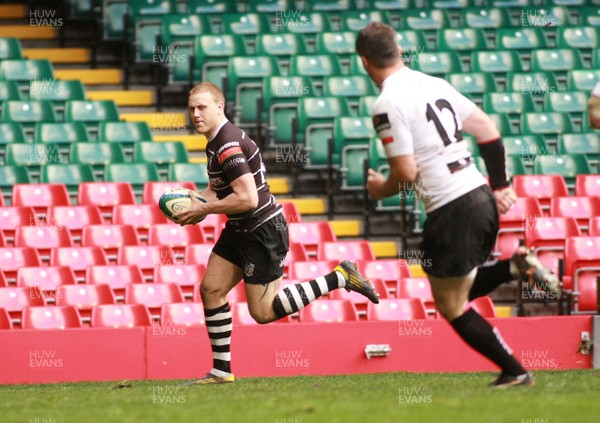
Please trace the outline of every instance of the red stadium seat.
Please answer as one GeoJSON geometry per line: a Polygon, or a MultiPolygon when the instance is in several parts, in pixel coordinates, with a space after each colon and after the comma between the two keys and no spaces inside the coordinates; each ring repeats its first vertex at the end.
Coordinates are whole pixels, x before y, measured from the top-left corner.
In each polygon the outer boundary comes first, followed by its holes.
{"type": "Polygon", "coordinates": [[[543,214],[541,207],[537,199],[532,197],[518,197],[514,205],[510,208],[508,212],[499,216],[500,227],[497,238],[494,253],[498,259],[502,260],[509,259],[519,245],[520,241],[524,239],[525,227],[543,214]]]}
{"type": "Polygon", "coordinates": [[[597,275],[600,275],[600,236],[582,236],[578,237],[570,237],[565,240],[565,266],[563,280],[564,289],[569,289],[578,290],[578,278],[580,278],[583,272],[592,272],[597,275]]]}
{"type": "Polygon", "coordinates": [[[328,242],[332,242],[336,241],[336,237],[330,224],[328,221],[316,221],[312,222],[289,223],[288,227],[289,235],[289,242],[298,243],[303,245],[309,255],[316,255],[318,247],[321,243],[328,242]]]}
{"type": "Polygon", "coordinates": [[[320,299],[311,303],[299,311],[299,322],[315,322],[324,323],[337,322],[354,321],[358,320],[358,313],[352,301],[346,300],[320,299]]]}
{"type": "Polygon", "coordinates": [[[74,273],[70,267],[64,266],[46,266],[42,267],[23,267],[17,270],[17,286],[37,287],[48,298],[56,298],[56,292],[59,286],[64,285],[72,285],[76,283],[76,278],[74,273]]]}
{"type": "Polygon", "coordinates": [[[427,312],[423,303],[423,302],[416,298],[390,298],[388,299],[380,299],[380,303],[378,304],[369,303],[367,309],[367,320],[374,321],[394,321],[412,319],[427,319],[427,312]]]}
{"type": "Polygon", "coordinates": [[[164,224],[170,222],[162,213],[156,205],[144,204],[137,204],[135,205],[118,205],[114,207],[112,222],[114,224],[122,224],[131,225],[135,227],[138,234],[142,239],[146,239],[150,226],[157,224],[164,224]]]}
{"type": "Polygon", "coordinates": [[[77,310],[74,306],[41,306],[39,307],[25,307],[22,312],[22,321],[21,325],[23,329],[55,329],[78,328],[82,327],[82,323],[81,318],[77,310]]]}
{"type": "Polygon", "coordinates": [[[0,330],[8,330],[13,328],[12,322],[10,317],[8,313],[5,309],[1,308],[0,309],[0,330]]]}
{"type": "Polygon", "coordinates": [[[520,197],[533,197],[538,199],[542,207],[549,207],[550,198],[555,197],[562,197],[570,195],[564,177],[560,175],[545,175],[537,174],[535,175],[514,175],[513,180],[513,186],[516,194],[520,197]]]}
{"type": "Polygon", "coordinates": [[[577,279],[577,284],[579,293],[578,302],[578,311],[583,312],[592,312],[596,314],[598,309],[597,280],[600,275],[600,269],[595,271],[584,271],[578,274],[577,279]]]}
{"type": "Polygon", "coordinates": [[[473,308],[478,314],[485,318],[492,318],[496,317],[496,311],[492,299],[488,296],[484,296],[476,298],[468,303],[467,307],[473,308]]]}
{"type": "Polygon", "coordinates": [[[3,271],[1,269],[0,272],[0,287],[4,287],[8,286],[8,283],[3,271]]]}
{"type": "Polygon", "coordinates": [[[591,218],[590,218],[588,226],[588,234],[591,236],[600,236],[600,216],[596,216],[591,218]]]}
{"type": "Polygon", "coordinates": [[[164,246],[140,246],[131,245],[127,246],[123,246],[119,248],[117,263],[120,264],[130,264],[137,265],[144,275],[146,279],[152,279],[154,274],[154,270],[156,266],[176,264],[175,255],[171,248],[164,246]]]}
{"type": "Polygon", "coordinates": [[[33,207],[36,213],[42,214],[46,212],[47,208],[51,206],[65,206],[70,205],[69,195],[65,184],[17,184],[13,186],[12,195],[12,206],[26,206],[33,207]]]}
{"type": "Polygon", "coordinates": [[[112,261],[116,261],[117,254],[120,247],[128,245],[139,245],[139,241],[137,233],[134,227],[130,225],[115,224],[111,225],[106,224],[104,225],[90,225],[83,228],[83,230],[81,242],[83,246],[97,246],[102,248],[106,254],[108,259],[112,261]]]}
{"type": "Polygon", "coordinates": [[[195,183],[191,182],[157,182],[149,181],[144,183],[143,187],[142,196],[142,203],[147,204],[157,205],[160,197],[167,189],[180,188],[186,188],[195,191],[198,189],[195,183]]]}
{"type": "Polygon", "coordinates": [[[94,205],[99,207],[104,216],[112,216],[113,207],[117,205],[130,205],[136,203],[135,195],[131,184],[124,182],[87,182],[79,185],[78,192],[78,204],[83,205],[94,205]]]}
{"type": "Polygon", "coordinates": [[[587,231],[589,219],[594,216],[600,216],[600,197],[577,197],[572,196],[568,197],[555,197],[550,200],[550,216],[572,217],[576,219],[577,223],[582,230],[587,231]]]}
{"type": "Polygon", "coordinates": [[[60,248],[55,248],[51,250],[50,265],[55,266],[70,266],[75,273],[78,281],[84,280],[86,271],[89,266],[102,265],[107,265],[108,261],[104,251],[99,247],[64,247],[60,248]]]}
{"type": "Polygon", "coordinates": [[[144,304],[149,310],[152,315],[159,315],[161,306],[166,303],[171,303],[184,302],[183,293],[177,284],[153,284],[144,283],[140,284],[130,284],[125,287],[125,303],[130,304],[144,304]]]}
{"type": "Polygon", "coordinates": [[[14,244],[14,237],[16,228],[20,226],[33,225],[37,224],[37,218],[34,209],[31,207],[26,207],[11,206],[7,207],[0,207],[0,229],[3,233],[6,241],[9,246],[14,244]]]}
{"type": "Polygon", "coordinates": [[[429,281],[427,277],[413,277],[409,278],[403,278],[399,281],[397,291],[397,298],[416,298],[422,300],[429,314],[435,312],[435,304],[429,281]]]}
{"type": "Polygon", "coordinates": [[[88,267],[86,272],[85,281],[88,284],[105,284],[111,287],[115,296],[119,299],[124,299],[125,287],[129,284],[136,283],[134,284],[144,283],[144,276],[140,269],[135,265],[100,265],[98,266],[92,266],[88,267]]]}
{"type": "MultiPolygon", "coordinates": [[[[251,315],[248,307],[248,303],[240,301],[240,302],[231,303],[230,305],[232,313],[232,320],[234,325],[240,324],[245,325],[258,325],[258,324],[251,315]]],[[[284,316],[286,317],[277,320],[272,323],[287,323],[291,322],[291,316],[284,316]]]]}
{"type": "Polygon", "coordinates": [[[63,227],[68,229],[73,237],[74,241],[80,241],[81,239],[83,228],[89,225],[95,225],[104,223],[100,210],[97,206],[92,206],[81,205],[77,206],[61,206],[49,207],[47,213],[47,220],[49,223],[58,227],[63,227]]]}
{"type": "Polygon", "coordinates": [[[580,174],[576,176],[575,189],[575,193],[577,196],[600,197],[600,174],[580,174]]]}
{"type": "Polygon", "coordinates": [[[328,260],[320,260],[314,261],[295,261],[290,263],[289,273],[289,277],[303,281],[307,281],[332,272],[334,268],[338,265],[338,261],[328,260]]]}
{"type": "Polygon", "coordinates": [[[317,256],[317,260],[335,260],[339,261],[348,260],[375,260],[376,258],[374,253],[368,241],[362,240],[356,241],[347,241],[325,242],[319,244],[317,256]]]}
{"type": "MultiPolygon", "coordinates": [[[[366,297],[353,291],[348,292],[346,289],[342,288],[331,291],[329,297],[332,299],[348,300],[352,302],[356,308],[360,316],[366,316],[368,303],[372,303],[366,297]]],[[[385,283],[379,279],[373,279],[369,281],[373,286],[375,290],[379,295],[380,300],[389,298],[385,283]]]]}
{"type": "Polygon", "coordinates": [[[149,326],[153,323],[150,314],[146,306],[142,304],[106,304],[93,307],[92,311],[91,326],[96,327],[123,328],[143,326],[149,326]]]}
{"type": "Polygon", "coordinates": [[[399,280],[403,277],[411,277],[411,271],[408,262],[404,259],[378,259],[374,260],[363,260],[357,261],[357,266],[363,275],[367,280],[380,279],[386,284],[387,289],[395,292],[399,280]]]}
{"type": "Polygon", "coordinates": [[[184,257],[184,262],[187,264],[201,264],[205,266],[207,265],[209,257],[215,244],[209,243],[205,243],[203,244],[198,244],[188,245],[185,250],[184,257]]]}
{"type": "Polygon", "coordinates": [[[194,288],[197,283],[201,281],[206,270],[205,266],[201,264],[184,264],[180,265],[173,265],[157,266],[154,271],[154,275],[153,279],[154,283],[169,283],[178,284],[186,297],[193,297],[194,288]]]}
{"type": "Polygon", "coordinates": [[[0,269],[2,269],[8,281],[12,280],[16,281],[16,275],[19,268],[29,266],[41,266],[41,260],[36,250],[32,248],[16,247],[2,247],[0,250],[0,269]]]}
{"type": "Polygon", "coordinates": [[[22,309],[29,306],[46,306],[46,301],[44,295],[37,287],[5,287],[0,289],[0,307],[6,310],[14,321],[14,319],[20,320],[22,309]]]}
{"type": "Polygon", "coordinates": [[[167,303],[162,305],[161,309],[160,320],[161,326],[205,326],[205,321],[204,310],[201,303],[193,303],[181,302],[179,303],[167,303]]]}
{"type": "Polygon", "coordinates": [[[541,217],[526,225],[525,242],[527,246],[533,250],[542,263],[556,274],[558,274],[558,264],[559,260],[564,258],[564,240],[571,236],[580,236],[580,231],[576,221],[572,218],[568,217],[541,217]]]}
{"type": "Polygon", "coordinates": [[[205,238],[208,241],[216,242],[221,232],[225,225],[228,220],[227,216],[223,214],[209,214],[204,220],[199,223],[200,228],[201,228],[205,238]]]}
{"type": "Polygon", "coordinates": [[[15,236],[15,246],[20,247],[26,247],[35,248],[43,261],[49,260],[51,248],[68,247],[73,246],[72,238],[68,229],[54,226],[21,226],[16,229],[15,236]]]}
{"type": "Polygon", "coordinates": [[[0,247],[3,247],[8,246],[6,241],[5,240],[4,234],[0,231],[0,247]]]}
{"type": "Polygon", "coordinates": [[[205,243],[205,239],[202,231],[198,225],[188,225],[184,226],[169,224],[157,224],[150,227],[148,235],[148,245],[164,245],[172,248],[176,255],[183,255],[185,251],[185,247],[188,245],[205,243]]]}
{"type": "Polygon", "coordinates": [[[236,302],[245,302],[247,301],[245,289],[245,285],[243,282],[239,282],[227,295],[227,299],[230,304],[232,304],[236,302]]]}
{"type": "Polygon", "coordinates": [[[289,246],[289,250],[285,258],[284,265],[284,274],[285,276],[289,275],[289,267],[293,262],[300,261],[308,261],[309,257],[303,245],[302,244],[290,243],[289,246]]]}
{"type": "Polygon", "coordinates": [[[288,224],[293,223],[297,223],[302,222],[302,218],[300,213],[295,203],[291,202],[280,202],[282,208],[282,212],[288,224]]]}
{"type": "Polygon", "coordinates": [[[89,322],[91,318],[92,307],[101,304],[115,304],[115,297],[110,286],[106,284],[88,285],[79,284],[77,285],[59,285],[56,292],[56,306],[69,305],[77,308],[83,321],[89,322]]]}

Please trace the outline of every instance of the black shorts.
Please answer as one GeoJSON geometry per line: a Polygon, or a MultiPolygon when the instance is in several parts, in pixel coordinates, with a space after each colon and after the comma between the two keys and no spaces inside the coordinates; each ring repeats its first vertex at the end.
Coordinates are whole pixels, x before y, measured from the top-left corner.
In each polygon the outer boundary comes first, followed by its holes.
{"type": "Polygon", "coordinates": [[[245,282],[251,284],[264,284],[269,283],[283,276],[284,263],[289,247],[287,222],[282,214],[278,214],[250,232],[235,231],[230,225],[226,225],[212,251],[214,253],[242,269],[245,282]]]}
{"type": "Polygon", "coordinates": [[[487,260],[494,246],[499,226],[498,210],[491,190],[488,186],[484,185],[435,210],[428,214],[424,225],[423,238],[421,245],[424,260],[423,267],[427,274],[438,278],[464,276],[487,260]]]}

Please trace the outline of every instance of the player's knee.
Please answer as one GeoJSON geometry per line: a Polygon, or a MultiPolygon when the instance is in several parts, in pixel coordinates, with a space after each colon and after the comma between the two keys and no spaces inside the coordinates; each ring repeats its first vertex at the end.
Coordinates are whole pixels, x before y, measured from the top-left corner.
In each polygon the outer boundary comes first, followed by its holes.
{"type": "Polygon", "coordinates": [[[260,310],[250,310],[250,314],[253,319],[259,324],[267,324],[273,321],[274,319],[274,314],[272,311],[260,310]]]}
{"type": "Polygon", "coordinates": [[[213,285],[205,283],[200,283],[200,293],[203,300],[206,298],[217,298],[224,297],[228,294],[221,286],[217,285],[213,285]]]}

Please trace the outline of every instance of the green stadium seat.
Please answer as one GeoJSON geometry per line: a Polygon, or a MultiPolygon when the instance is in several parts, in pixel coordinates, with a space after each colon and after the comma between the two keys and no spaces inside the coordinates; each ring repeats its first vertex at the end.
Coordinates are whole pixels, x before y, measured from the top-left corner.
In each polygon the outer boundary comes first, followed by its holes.
{"type": "Polygon", "coordinates": [[[566,8],[558,6],[541,8],[541,4],[534,8],[522,10],[519,17],[520,25],[524,27],[531,27],[550,28],[561,27],[570,25],[569,11],[566,8]]]}
{"type": "Polygon", "coordinates": [[[253,13],[229,13],[221,15],[221,33],[226,34],[235,34],[243,36],[247,41],[254,38],[259,34],[267,32],[269,28],[269,24],[266,18],[267,14],[253,13]]]}
{"type": "Polygon", "coordinates": [[[364,161],[368,162],[369,146],[368,144],[362,144],[360,145],[352,145],[344,146],[341,153],[341,163],[340,167],[341,179],[340,189],[344,191],[349,191],[364,190],[365,179],[364,176],[364,161]]]}
{"type": "Polygon", "coordinates": [[[75,164],[85,164],[91,166],[99,180],[103,179],[105,166],[111,163],[125,163],[125,155],[121,146],[119,143],[101,142],[77,142],[70,145],[69,162],[75,164]]]}
{"type": "Polygon", "coordinates": [[[471,63],[473,72],[505,73],[518,71],[522,71],[522,63],[516,51],[510,50],[501,50],[491,51],[477,51],[472,53],[472,58],[471,63]]]}
{"type": "Polygon", "coordinates": [[[331,31],[331,26],[326,12],[310,12],[298,10],[292,10],[286,15],[284,11],[280,16],[275,15],[274,27],[274,31],[281,33],[283,32],[299,34],[303,34],[306,41],[309,41],[314,46],[316,34],[331,31]]]}
{"type": "Polygon", "coordinates": [[[289,74],[295,76],[322,77],[342,74],[342,68],[337,56],[328,54],[313,54],[311,55],[295,55],[291,57],[289,70],[289,74]]]}
{"type": "Polygon", "coordinates": [[[279,65],[273,56],[237,56],[229,59],[227,87],[228,85],[227,101],[234,103],[234,122],[239,125],[243,126],[254,125],[257,119],[257,99],[262,91],[263,77],[276,76],[280,74],[279,65]]]}
{"type": "Polygon", "coordinates": [[[204,34],[210,34],[211,30],[210,23],[206,15],[198,14],[170,14],[162,17],[161,22],[161,28],[160,32],[161,36],[162,46],[177,46],[183,44],[193,46],[195,37],[204,34]]]}
{"type": "Polygon", "coordinates": [[[484,94],[484,100],[483,102],[484,110],[489,113],[496,113],[519,114],[535,111],[531,95],[518,92],[495,92],[493,93],[488,93],[484,94]]]}
{"type": "Polygon", "coordinates": [[[533,71],[552,71],[550,72],[563,71],[565,72],[574,69],[582,68],[583,64],[581,56],[578,50],[564,48],[560,49],[552,49],[536,50],[532,51],[531,62],[531,67],[533,71]]]}
{"type": "Polygon", "coordinates": [[[199,190],[207,187],[209,183],[209,179],[207,171],[207,164],[203,163],[170,163],[168,171],[168,181],[179,182],[191,182],[195,183],[199,190]]]}
{"type": "Polygon", "coordinates": [[[187,151],[183,143],[176,141],[169,142],[139,142],[135,144],[133,158],[135,163],[151,163],[155,164],[159,173],[164,172],[165,176],[166,174],[170,163],[186,163],[189,161],[187,151]]]}
{"type": "Polygon", "coordinates": [[[41,167],[40,181],[41,183],[64,184],[71,197],[76,196],[79,184],[86,182],[95,182],[95,179],[92,167],[86,164],[47,164],[41,167]]]}
{"type": "Polygon", "coordinates": [[[79,142],[90,142],[90,137],[83,122],[56,122],[54,123],[37,123],[35,127],[35,132],[34,141],[41,143],[55,143],[64,151],[68,151],[71,144],[79,142]]]}
{"type": "Polygon", "coordinates": [[[46,100],[32,101],[16,101],[5,101],[2,105],[2,120],[5,122],[17,122],[21,124],[26,134],[30,134],[33,135],[34,125],[39,122],[56,122],[56,115],[51,102],[46,100]]]}
{"type": "Polygon", "coordinates": [[[237,11],[236,3],[229,0],[187,0],[187,5],[190,13],[199,14],[199,15],[206,14],[212,14],[233,13],[237,11]]]}
{"type": "Polygon", "coordinates": [[[17,143],[24,143],[28,140],[21,124],[17,122],[0,122],[0,162],[4,163],[4,155],[6,146],[10,144],[17,143]]]}
{"type": "Polygon", "coordinates": [[[363,75],[368,76],[368,75],[362,63],[362,61],[359,55],[358,54],[354,54],[350,56],[349,61],[349,72],[347,72],[351,75],[363,75]]]}
{"type": "Polygon", "coordinates": [[[105,182],[127,182],[131,184],[137,196],[141,196],[144,183],[150,181],[161,181],[156,166],[152,163],[110,163],[105,168],[105,182]]]}
{"type": "Polygon", "coordinates": [[[590,174],[591,172],[590,166],[584,154],[557,154],[559,155],[537,156],[534,161],[534,174],[556,174],[562,176],[565,180],[568,187],[574,187],[577,174],[590,174]]]}
{"type": "Polygon", "coordinates": [[[412,56],[409,65],[416,70],[432,75],[444,75],[452,73],[458,73],[463,71],[458,53],[453,51],[445,51],[443,52],[438,52],[420,53],[412,56]]]}
{"type": "Polygon", "coordinates": [[[290,10],[294,8],[294,4],[293,0],[255,0],[248,2],[249,12],[260,13],[274,13],[285,10],[290,10]]]}
{"type": "Polygon", "coordinates": [[[447,75],[447,78],[451,85],[464,95],[472,96],[476,95],[482,98],[483,94],[487,92],[496,92],[496,84],[492,74],[480,72],[481,73],[470,72],[472,73],[452,73],[447,75]]]}
{"type": "Polygon", "coordinates": [[[123,38],[125,28],[124,25],[124,16],[128,9],[128,4],[126,0],[103,0],[102,9],[102,21],[104,22],[103,39],[106,40],[122,40],[123,38]]]}
{"type": "Polygon", "coordinates": [[[596,69],[600,68],[600,49],[596,49],[592,54],[592,67],[596,69]]]}
{"type": "Polygon", "coordinates": [[[457,28],[455,29],[446,29],[438,31],[438,49],[441,51],[462,51],[485,50],[489,48],[484,34],[482,30],[473,28],[457,28]]]}
{"type": "Polygon", "coordinates": [[[377,95],[377,91],[373,83],[369,77],[362,75],[343,75],[341,76],[329,76],[324,78],[323,83],[323,94],[326,96],[341,96],[346,97],[350,105],[358,107],[358,102],[361,97],[377,95]]]}
{"type": "Polygon", "coordinates": [[[296,140],[297,144],[305,144],[308,155],[308,166],[315,163],[320,165],[327,160],[322,159],[327,155],[327,145],[328,139],[332,137],[334,119],[339,116],[346,116],[351,114],[351,110],[345,97],[303,97],[298,100],[297,125],[298,131],[296,134],[296,140]]]}
{"type": "Polygon", "coordinates": [[[480,154],[479,148],[478,145],[476,138],[472,135],[471,134],[463,133],[463,139],[468,145],[467,147],[472,156],[479,156],[480,154]]]}
{"type": "Polygon", "coordinates": [[[548,44],[546,38],[542,29],[538,27],[524,27],[520,28],[502,28],[497,30],[497,49],[516,50],[520,50],[525,49],[529,50],[533,49],[546,48],[548,44]]]}
{"type": "Polygon", "coordinates": [[[62,113],[64,109],[65,102],[71,100],[85,100],[85,90],[83,85],[80,80],[32,80],[30,84],[29,93],[30,100],[47,100],[52,101],[59,120],[62,120],[62,113]]]}
{"type": "Polygon", "coordinates": [[[268,34],[264,33],[257,36],[256,49],[257,55],[275,56],[280,66],[280,69],[284,75],[289,68],[291,58],[298,55],[303,55],[307,53],[305,41],[301,34],[287,33],[268,34]]]}
{"type": "Polygon", "coordinates": [[[29,60],[25,59],[19,60],[14,60],[4,60],[0,61],[0,80],[9,80],[16,81],[19,85],[20,89],[27,90],[32,80],[50,80],[54,79],[54,70],[51,62],[45,59],[35,59],[29,60]]]}
{"type": "Polygon", "coordinates": [[[537,95],[544,94],[544,95],[558,90],[558,83],[554,74],[550,72],[510,72],[507,77],[507,91],[520,92],[524,94],[533,94],[537,95]]]}
{"type": "Polygon", "coordinates": [[[525,167],[522,157],[517,155],[506,156],[506,167],[507,175],[510,179],[515,175],[521,175],[528,174],[525,167]]]}
{"type": "Polygon", "coordinates": [[[100,122],[98,129],[98,142],[113,142],[118,143],[122,146],[125,153],[131,158],[133,154],[133,147],[137,142],[153,140],[152,134],[148,125],[146,122],[126,122],[121,121],[117,122],[100,122]]]}
{"type": "Polygon", "coordinates": [[[574,69],[569,71],[568,70],[567,82],[567,86],[569,90],[574,91],[580,91],[591,92],[598,80],[600,80],[600,69],[574,69]]]}
{"type": "Polygon", "coordinates": [[[463,26],[471,28],[488,29],[496,29],[510,26],[510,17],[506,9],[502,8],[478,8],[465,8],[460,11],[460,19],[463,26]]]}
{"type": "Polygon", "coordinates": [[[334,54],[340,57],[348,56],[356,52],[355,45],[356,33],[351,31],[343,31],[341,32],[326,32],[317,34],[316,39],[316,52],[319,54],[334,54]]]}
{"type": "Polygon", "coordinates": [[[419,30],[441,30],[450,26],[446,13],[441,10],[410,9],[409,10],[403,11],[401,15],[403,19],[404,28],[419,30]]]}
{"type": "Polygon", "coordinates": [[[546,99],[545,110],[552,112],[574,112],[583,113],[587,112],[587,104],[589,97],[587,93],[576,91],[572,91],[570,92],[551,92],[545,97],[546,99]]]}
{"type": "Polygon", "coordinates": [[[5,101],[16,100],[22,100],[23,98],[19,89],[19,85],[14,81],[0,81],[0,104],[5,101]]]}
{"type": "Polygon", "coordinates": [[[581,24],[585,26],[589,26],[600,27],[600,8],[596,6],[586,6],[578,8],[578,10],[581,20],[581,24]]]}
{"type": "Polygon", "coordinates": [[[333,132],[334,150],[335,150],[334,154],[340,152],[342,148],[350,144],[361,144],[368,145],[370,141],[376,134],[374,129],[372,120],[370,117],[348,116],[341,116],[334,119],[333,132]]]}
{"type": "Polygon", "coordinates": [[[396,35],[397,41],[401,48],[404,56],[408,55],[421,53],[425,49],[427,45],[427,41],[423,31],[417,30],[397,30],[396,35]]]}
{"type": "Polygon", "coordinates": [[[388,165],[388,162],[384,147],[382,143],[378,137],[373,137],[369,143],[369,167],[373,169],[379,169],[381,166],[388,165]]]}
{"type": "Polygon", "coordinates": [[[137,63],[154,63],[157,61],[168,61],[167,56],[159,46],[157,37],[161,34],[161,22],[160,18],[154,17],[150,19],[146,17],[135,17],[134,22],[133,47],[135,56],[134,61],[137,63]]]}
{"type": "Polygon", "coordinates": [[[261,126],[266,123],[268,134],[268,145],[273,146],[280,144],[291,144],[294,134],[292,122],[294,118],[297,118],[297,104],[299,99],[303,97],[311,97],[315,95],[315,91],[311,81],[308,77],[294,76],[288,77],[277,76],[273,77],[265,78],[263,86],[262,99],[262,109],[260,115],[261,126]]]}
{"type": "Polygon", "coordinates": [[[32,144],[28,143],[17,143],[7,145],[5,151],[5,164],[15,166],[25,166],[33,183],[39,181],[40,168],[48,164],[63,164],[67,162],[67,158],[63,156],[58,145],[47,143],[46,144],[36,143],[32,144]]]}
{"type": "Polygon", "coordinates": [[[522,129],[524,134],[559,134],[572,132],[572,125],[568,115],[563,113],[553,112],[537,113],[526,113],[522,115],[522,129]]]}
{"type": "Polygon", "coordinates": [[[502,140],[505,150],[507,156],[512,156],[516,155],[524,157],[526,161],[533,162],[533,158],[537,155],[546,155],[551,154],[551,152],[543,137],[538,134],[533,135],[524,135],[506,136],[502,138],[502,140]]]}
{"type": "Polygon", "coordinates": [[[330,12],[352,10],[356,8],[353,0],[308,0],[304,3],[307,10],[318,11],[326,11],[330,12]]]}
{"type": "Polygon", "coordinates": [[[65,122],[71,122],[76,121],[83,122],[90,131],[94,133],[98,131],[98,127],[101,122],[119,121],[119,112],[115,102],[112,100],[73,100],[65,102],[65,122]]]}
{"type": "Polygon", "coordinates": [[[379,22],[389,24],[387,17],[384,13],[378,10],[348,10],[341,13],[341,31],[351,31],[358,32],[367,25],[372,22],[379,22]]]}
{"type": "MultiPolygon", "coordinates": [[[[28,171],[27,166],[23,165],[0,165],[0,192],[11,192],[13,186],[17,184],[28,184],[32,183],[28,171]]],[[[5,205],[11,205],[9,203],[5,205]]],[[[8,198],[10,199],[10,195],[8,198]]]]}
{"type": "MultiPolygon", "coordinates": [[[[358,106],[358,115],[361,116],[372,116],[372,109],[373,105],[377,98],[377,96],[373,95],[371,96],[364,96],[359,99],[358,106]]],[[[350,113],[346,113],[347,116],[350,113]]]]}
{"type": "Polygon", "coordinates": [[[569,27],[558,28],[557,33],[557,48],[590,49],[598,48],[599,43],[599,37],[597,28],[591,26],[569,27]]]}
{"type": "Polygon", "coordinates": [[[0,37],[0,61],[10,59],[23,59],[22,49],[20,39],[13,37],[0,37]]]}
{"type": "Polygon", "coordinates": [[[368,0],[368,8],[371,9],[384,10],[388,11],[393,10],[403,10],[408,9],[414,7],[413,1],[409,0],[368,0]]]}
{"type": "Polygon", "coordinates": [[[507,114],[501,113],[488,113],[489,117],[493,120],[497,128],[502,136],[512,135],[516,135],[519,129],[512,126],[507,114]]]}
{"type": "Polygon", "coordinates": [[[558,142],[558,152],[562,154],[584,154],[591,165],[593,161],[596,165],[600,159],[600,135],[595,132],[588,132],[586,133],[580,133],[560,134],[558,142]]]}
{"type": "MultiPolygon", "coordinates": [[[[193,75],[195,81],[200,80],[207,82],[211,82],[223,89],[223,79],[227,77],[228,65],[229,57],[246,55],[247,49],[245,44],[241,35],[233,34],[229,34],[213,35],[205,34],[195,38],[195,62],[196,70],[200,73],[193,75]]],[[[182,63],[184,69],[185,67],[185,76],[184,81],[188,81],[187,63],[182,63]]]]}

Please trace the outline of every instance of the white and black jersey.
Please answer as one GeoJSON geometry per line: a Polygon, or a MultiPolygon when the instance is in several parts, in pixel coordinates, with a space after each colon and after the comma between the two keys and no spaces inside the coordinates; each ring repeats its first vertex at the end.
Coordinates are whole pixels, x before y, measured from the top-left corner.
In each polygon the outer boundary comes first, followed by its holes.
{"type": "Polygon", "coordinates": [[[427,213],[435,210],[486,183],[485,179],[475,166],[467,145],[462,136],[462,122],[475,110],[476,105],[457,91],[446,81],[405,67],[389,76],[383,81],[381,92],[373,107],[373,117],[374,125],[389,158],[405,155],[414,155],[418,170],[417,181],[410,186],[418,197],[424,204],[427,213]]]}
{"type": "Polygon", "coordinates": [[[218,129],[216,134],[210,139],[206,148],[208,163],[207,169],[211,188],[215,191],[218,199],[222,199],[234,192],[230,184],[237,178],[249,172],[253,175],[257,189],[258,197],[258,205],[256,209],[241,214],[229,215],[229,224],[237,230],[246,231],[252,231],[266,221],[281,213],[281,206],[277,204],[266,181],[266,172],[258,146],[254,142],[246,133],[225,119],[218,129]]]}

